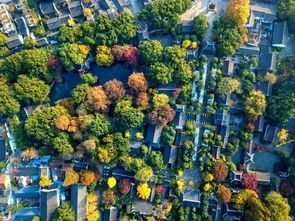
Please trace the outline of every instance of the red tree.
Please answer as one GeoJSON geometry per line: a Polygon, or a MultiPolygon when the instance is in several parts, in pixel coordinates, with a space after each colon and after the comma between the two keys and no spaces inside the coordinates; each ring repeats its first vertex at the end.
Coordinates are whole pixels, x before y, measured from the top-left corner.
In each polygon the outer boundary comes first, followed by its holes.
{"type": "Polygon", "coordinates": [[[287,197],[293,194],[295,191],[291,184],[288,182],[283,182],[285,183],[281,183],[280,187],[280,191],[283,196],[287,197]]]}
{"type": "Polygon", "coordinates": [[[255,173],[244,173],[241,179],[242,185],[242,187],[247,189],[251,189],[255,191],[257,190],[257,178],[255,173]]]}
{"type": "Polygon", "coordinates": [[[128,86],[129,86],[132,93],[137,94],[141,92],[146,92],[148,88],[148,83],[143,73],[142,72],[140,73],[134,73],[129,76],[128,81],[128,86]]]}
{"type": "Polygon", "coordinates": [[[50,55],[48,58],[48,68],[52,70],[58,70],[60,68],[60,64],[58,59],[59,58],[53,55],[50,55]]]}
{"type": "Polygon", "coordinates": [[[117,100],[122,98],[126,95],[126,91],[122,82],[115,79],[116,80],[113,80],[106,82],[104,86],[105,90],[105,91],[107,95],[110,100],[117,100]]]}
{"type": "Polygon", "coordinates": [[[164,190],[163,186],[161,185],[157,185],[155,189],[156,194],[162,194],[164,190]]]}
{"type": "Polygon", "coordinates": [[[123,178],[125,179],[121,179],[119,183],[119,189],[120,193],[125,195],[126,194],[130,191],[131,187],[131,181],[129,179],[123,178]]]}
{"type": "Polygon", "coordinates": [[[139,93],[136,99],[136,104],[141,107],[146,108],[148,105],[149,97],[148,99],[148,94],[144,92],[140,92],[142,93],[139,93]]]}
{"type": "Polygon", "coordinates": [[[176,88],[174,92],[172,94],[173,98],[176,99],[178,98],[181,92],[181,88],[176,88]]]}
{"type": "Polygon", "coordinates": [[[124,54],[124,60],[129,67],[133,68],[137,66],[138,66],[138,54],[139,56],[138,49],[135,47],[131,47],[127,49],[124,54]]]}
{"type": "Polygon", "coordinates": [[[150,115],[150,120],[152,124],[159,124],[165,126],[165,125],[173,120],[175,115],[175,111],[168,105],[164,105],[166,106],[154,108],[150,115]]]}
{"type": "Polygon", "coordinates": [[[114,57],[117,62],[123,62],[124,58],[124,54],[127,48],[119,45],[114,45],[112,49],[112,53],[114,57]]]}

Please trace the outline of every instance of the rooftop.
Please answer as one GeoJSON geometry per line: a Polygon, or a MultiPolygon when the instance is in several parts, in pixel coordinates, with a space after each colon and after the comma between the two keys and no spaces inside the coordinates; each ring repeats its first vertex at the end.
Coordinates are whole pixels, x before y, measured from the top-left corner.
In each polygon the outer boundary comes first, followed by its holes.
{"type": "Polygon", "coordinates": [[[279,47],[285,47],[285,44],[287,40],[288,36],[288,26],[286,21],[282,21],[284,22],[275,22],[273,30],[272,45],[272,46],[279,47]]]}

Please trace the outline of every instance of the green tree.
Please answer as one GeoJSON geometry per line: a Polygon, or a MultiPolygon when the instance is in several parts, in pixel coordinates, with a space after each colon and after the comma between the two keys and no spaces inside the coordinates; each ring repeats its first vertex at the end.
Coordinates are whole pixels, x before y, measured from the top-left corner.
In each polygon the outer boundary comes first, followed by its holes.
{"type": "Polygon", "coordinates": [[[186,56],[186,51],[185,49],[180,47],[179,45],[174,45],[176,46],[170,46],[165,48],[165,51],[164,56],[166,60],[166,61],[171,62],[173,67],[178,65],[178,64],[183,62],[186,56]]]}
{"type": "Polygon", "coordinates": [[[64,132],[59,132],[56,137],[54,137],[52,141],[52,145],[53,149],[54,149],[60,154],[58,155],[65,156],[70,156],[74,151],[74,150],[70,142],[70,139],[69,134],[68,134],[64,132]]]}
{"type": "Polygon", "coordinates": [[[45,82],[34,77],[28,77],[24,75],[19,75],[18,78],[17,82],[14,84],[14,88],[16,93],[16,97],[22,102],[26,104],[38,104],[44,102],[48,97],[50,91],[50,87],[49,86],[45,84],[45,82]]]}
{"type": "Polygon", "coordinates": [[[175,68],[174,73],[174,78],[179,81],[183,83],[185,83],[190,82],[193,76],[192,70],[190,65],[185,61],[184,60],[178,64],[175,68]]]}
{"type": "Polygon", "coordinates": [[[74,211],[69,202],[64,202],[56,211],[53,218],[53,221],[75,221],[75,215],[74,211]]]}
{"type": "Polygon", "coordinates": [[[252,90],[247,98],[246,97],[245,104],[245,108],[246,112],[250,115],[258,116],[263,114],[265,110],[266,106],[266,101],[265,96],[261,91],[257,90],[252,90]]]}
{"type": "Polygon", "coordinates": [[[98,79],[98,77],[93,75],[94,74],[88,73],[84,74],[81,76],[81,79],[83,83],[93,85],[97,83],[98,79]]]}
{"type": "Polygon", "coordinates": [[[152,64],[156,62],[158,62],[162,60],[163,52],[164,49],[163,48],[160,41],[156,40],[151,40],[149,41],[145,41],[138,46],[140,56],[142,57],[146,64],[152,64]]]}
{"type": "Polygon", "coordinates": [[[18,102],[15,98],[15,94],[13,90],[6,84],[6,80],[2,79],[0,79],[0,115],[3,115],[10,116],[19,112],[20,108],[20,104],[18,102]]]}
{"type": "Polygon", "coordinates": [[[236,79],[225,77],[226,78],[221,78],[221,79],[218,83],[217,87],[217,91],[220,95],[224,96],[233,92],[235,92],[239,91],[240,87],[240,82],[236,79]]]}
{"type": "Polygon", "coordinates": [[[195,17],[193,23],[194,32],[195,32],[199,41],[202,41],[205,36],[206,33],[209,27],[209,23],[208,18],[204,15],[199,15],[195,17]]]}
{"type": "Polygon", "coordinates": [[[293,34],[295,30],[294,23],[295,25],[295,1],[293,0],[280,0],[278,5],[277,14],[278,18],[282,19],[283,20],[287,20],[288,22],[289,29],[293,34]]]}
{"type": "Polygon", "coordinates": [[[172,79],[173,69],[165,65],[164,63],[157,62],[153,64],[150,67],[148,75],[150,76],[151,80],[161,84],[168,84],[172,82],[172,79]]]}
{"type": "Polygon", "coordinates": [[[59,46],[58,50],[61,62],[67,71],[69,71],[74,70],[76,65],[80,65],[85,61],[86,57],[87,56],[83,53],[82,52],[78,44],[74,43],[72,44],[68,43],[64,43],[59,46]]]}
{"type": "Polygon", "coordinates": [[[8,49],[5,44],[8,39],[8,38],[5,34],[1,33],[0,34],[0,57],[4,55],[5,55],[5,54],[8,50],[8,49]]]}
{"type": "Polygon", "coordinates": [[[33,31],[36,36],[42,38],[40,37],[45,37],[46,35],[46,31],[43,25],[41,25],[37,26],[34,30],[33,28],[33,31]]]}
{"type": "Polygon", "coordinates": [[[37,43],[36,40],[30,37],[26,37],[24,40],[24,44],[25,48],[29,49],[33,49],[33,48],[37,47],[37,43]]]}
{"type": "Polygon", "coordinates": [[[94,118],[88,129],[89,129],[90,134],[94,136],[101,136],[107,134],[108,134],[109,131],[111,126],[110,122],[106,116],[102,114],[97,113],[94,118]]]}
{"type": "Polygon", "coordinates": [[[159,151],[152,151],[149,156],[148,161],[150,165],[154,168],[154,167],[157,168],[164,168],[165,166],[165,164],[163,160],[163,156],[161,152],[159,151]]]}
{"type": "Polygon", "coordinates": [[[115,112],[116,121],[118,125],[127,130],[128,129],[130,129],[138,127],[143,123],[144,114],[139,110],[133,107],[132,106],[132,102],[129,100],[122,100],[118,101],[115,107],[114,114],[115,112]]]}
{"type": "Polygon", "coordinates": [[[59,28],[58,40],[61,42],[68,42],[73,43],[77,42],[77,41],[82,34],[78,27],[79,26],[70,27],[64,24],[59,28]]]}
{"type": "Polygon", "coordinates": [[[75,103],[80,104],[84,102],[85,100],[86,102],[88,91],[90,88],[89,84],[85,83],[84,84],[80,84],[75,87],[72,92],[72,96],[75,102],[75,103]]]}
{"type": "Polygon", "coordinates": [[[148,182],[151,178],[153,175],[153,171],[151,167],[144,167],[139,170],[137,172],[134,177],[135,179],[140,181],[141,182],[148,182]]]}
{"type": "Polygon", "coordinates": [[[161,143],[165,145],[172,145],[175,139],[176,133],[176,131],[173,125],[166,125],[163,129],[163,130],[161,134],[161,143]]]}

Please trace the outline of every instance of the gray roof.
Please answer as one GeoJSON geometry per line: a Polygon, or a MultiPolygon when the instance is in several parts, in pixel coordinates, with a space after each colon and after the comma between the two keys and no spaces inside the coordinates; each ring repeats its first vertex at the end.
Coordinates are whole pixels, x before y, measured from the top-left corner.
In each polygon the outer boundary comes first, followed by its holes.
{"type": "Polygon", "coordinates": [[[25,17],[19,17],[15,19],[16,24],[19,31],[21,33],[24,38],[29,36],[30,33],[29,30],[28,26],[24,18],[25,17]]]}
{"type": "Polygon", "coordinates": [[[40,187],[37,185],[33,186],[27,186],[20,189],[16,191],[15,192],[14,194],[15,198],[33,199],[38,199],[40,197],[40,193],[39,191],[40,187]]]}
{"type": "Polygon", "coordinates": [[[58,12],[53,2],[51,1],[43,1],[39,3],[39,7],[41,12],[43,15],[47,15],[52,14],[58,12]]]}
{"type": "Polygon", "coordinates": [[[132,211],[140,212],[138,213],[144,215],[148,215],[152,214],[153,206],[151,203],[144,201],[137,201],[139,200],[132,202],[132,211]]]}
{"type": "Polygon", "coordinates": [[[272,93],[272,84],[267,81],[258,81],[256,84],[256,89],[259,90],[265,94],[265,96],[270,96],[272,93]]]}
{"type": "Polygon", "coordinates": [[[276,68],[276,60],[277,58],[276,53],[271,51],[271,47],[263,47],[265,48],[261,48],[261,53],[259,57],[259,62],[258,67],[260,71],[260,73],[265,73],[270,70],[271,71],[275,70],[276,68]]]}
{"type": "Polygon", "coordinates": [[[263,11],[253,10],[251,10],[251,16],[253,16],[255,18],[260,18],[263,23],[273,23],[276,17],[276,15],[275,14],[267,13],[263,11]]]}
{"type": "Polygon", "coordinates": [[[103,10],[107,10],[113,7],[112,6],[112,5],[110,0],[100,0],[99,2],[103,10]]]}
{"type": "Polygon", "coordinates": [[[124,8],[128,6],[129,5],[131,4],[124,0],[113,0],[113,2],[118,11],[121,12],[125,9],[124,8]]]}
{"type": "Polygon", "coordinates": [[[287,40],[288,36],[288,26],[286,21],[282,21],[284,22],[275,22],[273,31],[272,44],[273,46],[277,46],[279,45],[284,46],[287,40]]]}
{"type": "Polygon", "coordinates": [[[177,148],[173,146],[166,146],[164,147],[163,158],[164,162],[172,164],[176,161],[177,152],[177,148]]]}
{"type": "Polygon", "coordinates": [[[12,168],[12,175],[15,176],[37,176],[39,175],[39,171],[38,167],[18,167],[16,168],[12,168]]]}
{"type": "Polygon", "coordinates": [[[153,144],[158,144],[160,140],[161,135],[163,127],[164,126],[158,125],[154,125],[150,124],[149,123],[146,137],[146,141],[153,144]]]}
{"type": "Polygon", "coordinates": [[[223,64],[222,71],[223,73],[229,75],[233,74],[234,68],[234,61],[231,59],[227,59],[229,60],[225,60],[223,64]]]}
{"type": "Polygon", "coordinates": [[[265,129],[264,136],[263,135],[263,140],[273,143],[276,140],[278,131],[278,127],[277,127],[273,125],[268,124],[265,129]]]}
{"type": "Polygon", "coordinates": [[[71,186],[71,204],[74,210],[76,218],[76,221],[82,221],[86,220],[87,210],[87,186],[85,186],[80,184],[76,184],[71,186]]]}
{"type": "Polygon", "coordinates": [[[20,46],[23,45],[23,37],[21,35],[17,34],[9,36],[8,40],[6,42],[7,47],[10,49],[12,49],[20,46]]]}
{"type": "Polygon", "coordinates": [[[245,55],[256,55],[258,56],[260,52],[260,48],[259,47],[255,47],[243,45],[241,45],[238,49],[236,53],[236,54],[245,55]]]}
{"type": "Polygon", "coordinates": [[[223,109],[218,109],[215,114],[214,119],[214,124],[220,126],[225,126],[229,124],[230,115],[229,112],[223,109]]]}
{"type": "Polygon", "coordinates": [[[59,17],[55,17],[48,20],[47,19],[47,24],[48,28],[50,31],[58,29],[62,24],[66,24],[68,21],[68,20],[72,19],[72,16],[70,14],[66,14],[64,15],[63,15],[59,17]]]}
{"type": "Polygon", "coordinates": [[[173,122],[177,129],[183,129],[183,127],[186,121],[186,115],[185,108],[186,110],[186,105],[176,105],[175,113],[176,111],[175,116],[173,122]]]}
{"type": "Polygon", "coordinates": [[[265,119],[264,115],[260,115],[262,116],[258,116],[260,117],[256,120],[254,126],[255,124],[255,131],[259,132],[263,132],[264,127],[265,119]]]}
{"type": "Polygon", "coordinates": [[[0,140],[0,161],[1,161],[5,160],[6,156],[6,144],[5,140],[1,139],[0,140]]]}
{"type": "Polygon", "coordinates": [[[291,118],[288,122],[287,126],[287,130],[292,133],[295,133],[295,117],[291,118]]]}
{"type": "Polygon", "coordinates": [[[83,11],[84,7],[81,1],[73,1],[75,2],[70,2],[68,7],[71,15],[73,17],[77,17],[83,14],[83,11]]]}
{"type": "Polygon", "coordinates": [[[119,212],[118,208],[114,207],[109,208],[111,209],[106,209],[103,213],[102,221],[118,221],[118,218],[119,212]]]}
{"type": "Polygon", "coordinates": [[[182,202],[184,206],[186,206],[199,207],[199,206],[201,202],[201,192],[193,190],[184,190],[182,198],[182,202]]]}
{"type": "Polygon", "coordinates": [[[69,1],[65,0],[53,0],[53,3],[56,5],[66,3],[69,1]]]}
{"type": "Polygon", "coordinates": [[[40,38],[36,40],[37,42],[38,47],[40,47],[45,46],[49,44],[48,39],[45,37],[41,38],[40,38]]]}
{"type": "Polygon", "coordinates": [[[59,190],[57,188],[53,187],[53,188],[46,189],[42,189],[41,191],[40,206],[40,216],[42,217],[42,221],[51,221],[53,217],[54,213],[59,206],[60,204],[59,194],[59,190]]]}
{"type": "Polygon", "coordinates": [[[40,214],[40,209],[36,207],[25,207],[27,208],[23,208],[17,211],[15,214],[14,220],[17,221],[31,221],[34,216],[39,216],[40,214]]]}

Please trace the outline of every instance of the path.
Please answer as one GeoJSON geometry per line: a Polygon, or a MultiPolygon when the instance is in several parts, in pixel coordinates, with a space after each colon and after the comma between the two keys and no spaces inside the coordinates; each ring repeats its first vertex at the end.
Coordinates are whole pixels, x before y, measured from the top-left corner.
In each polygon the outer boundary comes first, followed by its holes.
{"type": "Polygon", "coordinates": [[[11,148],[12,154],[13,155],[14,155],[17,148],[16,145],[14,138],[10,129],[10,128],[7,123],[5,123],[5,127],[7,132],[8,140],[11,148]]]}

